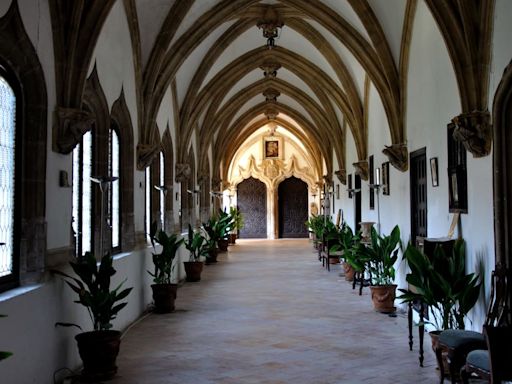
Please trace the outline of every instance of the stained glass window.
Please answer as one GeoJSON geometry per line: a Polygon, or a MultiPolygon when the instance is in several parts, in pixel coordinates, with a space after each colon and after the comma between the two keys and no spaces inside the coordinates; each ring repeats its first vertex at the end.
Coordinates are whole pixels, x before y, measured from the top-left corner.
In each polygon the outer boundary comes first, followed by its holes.
{"type": "Polygon", "coordinates": [[[91,177],[92,157],[92,135],[90,131],[83,135],[81,142],[77,145],[73,151],[73,230],[75,234],[75,250],[77,256],[82,256],[88,251],[92,251],[92,222],[91,218],[92,212],[92,188],[90,177],[91,177]]]}
{"type": "Polygon", "coordinates": [[[16,122],[16,99],[14,91],[6,80],[0,76],[0,244],[0,278],[13,274],[14,232],[15,186],[15,144],[16,122]]]}
{"type": "Polygon", "coordinates": [[[111,184],[111,188],[109,188],[109,221],[111,228],[112,237],[111,241],[113,250],[120,247],[120,183],[119,179],[120,173],[119,140],[117,132],[113,129],[110,129],[109,138],[109,175],[113,177],[119,178],[111,184]]]}

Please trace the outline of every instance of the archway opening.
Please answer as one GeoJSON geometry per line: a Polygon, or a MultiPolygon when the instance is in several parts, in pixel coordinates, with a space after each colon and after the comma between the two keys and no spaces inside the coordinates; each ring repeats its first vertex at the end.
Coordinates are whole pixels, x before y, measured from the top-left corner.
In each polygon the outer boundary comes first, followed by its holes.
{"type": "Polygon", "coordinates": [[[295,177],[290,177],[281,182],[278,188],[278,213],[279,217],[278,222],[279,234],[279,238],[304,238],[308,237],[308,232],[305,223],[308,218],[308,187],[305,182],[295,177]]]}

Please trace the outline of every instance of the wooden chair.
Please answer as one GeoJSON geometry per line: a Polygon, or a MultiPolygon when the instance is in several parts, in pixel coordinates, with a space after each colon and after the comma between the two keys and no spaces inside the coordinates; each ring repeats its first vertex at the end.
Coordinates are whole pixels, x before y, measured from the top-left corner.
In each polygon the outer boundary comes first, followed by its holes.
{"type": "Polygon", "coordinates": [[[322,246],[322,247],[321,255],[322,265],[326,267],[329,272],[330,270],[330,260],[339,260],[340,256],[342,255],[342,251],[337,251],[335,252],[331,250],[334,245],[340,243],[336,240],[328,240],[324,239],[322,246]]]}
{"type": "Polygon", "coordinates": [[[475,375],[483,379],[487,380],[492,384],[498,384],[504,381],[512,381],[512,365],[510,359],[512,352],[512,326],[503,326],[497,327],[484,325],[484,333],[486,340],[487,350],[475,350],[470,352],[467,356],[465,365],[462,368],[460,374],[464,384],[469,384],[469,379],[471,375],[475,375]]]}
{"type": "MultiPolygon", "coordinates": [[[[440,384],[444,383],[445,373],[443,369],[443,355],[445,355],[449,365],[451,382],[456,384],[460,370],[466,363],[466,359],[469,353],[475,350],[486,350],[487,344],[483,333],[466,330],[451,329],[440,332],[438,346],[435,352],[438,365],[440,369],[440,384]]],[[[498,264],[492,274],[491,281],[491,293],[489,305],[484,326],[498,326],[511,323],[510,297],[508,292],[511,275],[510,271],[500,264],[498,264]]]]}

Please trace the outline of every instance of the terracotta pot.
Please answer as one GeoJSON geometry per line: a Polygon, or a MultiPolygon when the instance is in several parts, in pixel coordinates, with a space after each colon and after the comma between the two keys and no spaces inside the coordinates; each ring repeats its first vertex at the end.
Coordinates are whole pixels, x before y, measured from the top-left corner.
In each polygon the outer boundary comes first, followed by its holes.
{"type": "Polygon", "coordinates": [[[236,244],[237,234],[235,233],[231,233],[229,237],[229,244],[236,244]]]}
{"type": "Polygon", "coordinates": [[[117,372],[116,359],[119,352],[121,331],[112,330],[105,330],[101,331],[95,331],[82,333],[75,336],[78,345],[79,353],[83,363],[83,369],[81,375],[81,379],[86,382],[95,382],[112,379],[117,372]]]}
{"type": "Polygon", "coordinates": [[[396,308],[394,305],[395,298],[397,285],[393,284],[392,285],[370,286],[371,294],[372,299],[375,310],[382,313],[391,313],[395,312],[396,308]]]}
{"type": "Polygon", "coordinates": [[[184,262],[184,265],[187,277],[186,276],[186,281],[191,282],[197,282],[201,280],[201,275],[203,268],[203,262],[197,261],[193,261],[191,262],[184,262]]]}
{"type": "Polygon", "coordinates": [[[355,272],[354,268],[349,264],[345,262],[343,265],[345,276],[345,280],[348,281],[352,281],[354,280],[355,272]]]}
{"type": "Polygon", "coordinates": [[[177,293],[177,284],[155,284],[151,285],[153,292],[153,298],[155,307],[154,312],[159,313],[168,313],[174,311],[175,307],[175,301],[177,293]]]}
{"type": "Polygon", "coordinates": [[[207,264],[217,263],[218,250],[219,249],[215,247],[215,248],[209,250],[208,252],[208,256],[206,260],[206,264],[209,265],[207,264]]]}
{"type": "Polygon", "coordinates": [[[229,243],[228,239],[219,239],[217,242],[219,250],[219,251],[224,252],[226,252],[228,248],[228,243],[229,243]]]}
{"type": "MultiPolygon", "coordinates": [[[[431,338],[431,339],[432,348],[434,352],[435,354],[438,347],[439,336],[442,331],[440,330],[436,330],[434,331],[430,331],[429,334],[431,338]]],[[[446,377],[450,377],[450,373],[449,364],[447,358],[447,352],[443,351],[441,355],[442,357],[442,364],[445,378],[446,377]]]]}

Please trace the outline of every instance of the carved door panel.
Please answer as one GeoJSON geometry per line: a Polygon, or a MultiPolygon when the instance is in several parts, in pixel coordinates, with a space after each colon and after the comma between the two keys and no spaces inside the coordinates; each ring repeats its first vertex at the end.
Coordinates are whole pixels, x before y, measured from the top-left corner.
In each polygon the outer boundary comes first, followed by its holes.
{"type": "Polygon", "coordinates": [[[267,238],[267,214],[266,187],[264,183],[252,177],[238,184],[237,189],[237,199],[238,207],[243,216],[244,224],[243,228],[239,232],[239,238],[267,238]]]}
{"type": "Polygon", "coordinates": [[[308,193],[307,184],[301,180],[294,177],[282,181],[278,189],[279,221],[279,238],[299,238],[308,237],[308,232],[305,223],[308,218],[308,193]]]}

